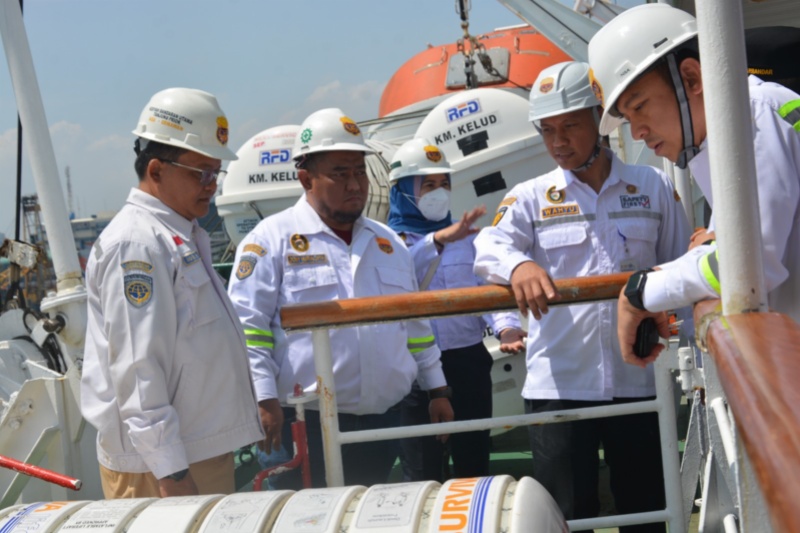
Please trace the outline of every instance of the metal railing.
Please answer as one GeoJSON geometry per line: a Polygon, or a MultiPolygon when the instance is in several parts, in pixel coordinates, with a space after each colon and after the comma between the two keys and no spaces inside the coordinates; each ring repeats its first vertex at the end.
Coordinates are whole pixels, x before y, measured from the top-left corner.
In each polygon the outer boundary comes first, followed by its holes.
{"type": "MultiPolygon", "coordinates": [[[[684,516],[679,466],[673,381],[669,367],[670,357],[660,357],[656,365],[656,399],[624,404],[484,419],[348,432],[341,432],[339,428],[329,330],[342,327],[412,319],[442,317],[516,309],[516,302],[510,287],[487,286],[464,289],[445,290],[287,306],[281,310],[281,326],[288,332],[311,331],[317,377],[327,486],[342,486],[344,482],[341,446],[349,443],[463,432],[534,424],[551,423],[651,412],[658,414],[667,508],[659,511],[569,521],[572,529],[598,528],[667,521],[671,532],[684,532],[689,518],[684,516]]],[[[629,274],[558,280],[554,282],[561,298],[549,305],[562,305],[616,299],[629,274]]]]}

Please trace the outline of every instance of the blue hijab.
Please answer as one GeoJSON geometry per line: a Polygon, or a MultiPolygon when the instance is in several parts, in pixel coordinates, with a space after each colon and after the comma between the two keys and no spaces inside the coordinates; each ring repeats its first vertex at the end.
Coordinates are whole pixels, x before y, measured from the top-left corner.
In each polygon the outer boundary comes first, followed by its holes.
{"type": "Polygon", "coordinates": [[[439,221],[430,221],[423,216],[417,206],[416,199],[418,198],[423,176],[408,176],[400,179],[390,190],[390,209],[387,223],[396,233],[409,232],[421,234],[426,234],[446,227],[452,224],[451,215],[449,211],[445,218],[439,221]]]}

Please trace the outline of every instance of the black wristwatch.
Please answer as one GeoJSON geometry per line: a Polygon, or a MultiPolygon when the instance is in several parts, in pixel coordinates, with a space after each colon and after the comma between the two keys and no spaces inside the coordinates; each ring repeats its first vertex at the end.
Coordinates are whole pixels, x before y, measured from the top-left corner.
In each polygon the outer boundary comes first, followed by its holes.
{"type": "Polygon", "coordinates": [[[634,272],[628,279],[624,292],[625,295],[633,306],[641,310],[646,310],[646,309],[643,303],[643,295],[648,273],[653,271],[653,269],[644,269],[634,272]]]}
{"type": "Polygon", "coordinates": [[[428,392],[429,400],[432,400],[442,398],[448,398],[446,399],[452,398],[453,392],[451,386],[445,386],[447,387],[430,390],[428,392]]]}
{"type": "Polygon", "coordinates": [[[169,479],[178,482],[184,479],[189,472],[189,469],[187,468],[171,474],[166,476],[161,479],[169,479]]]}

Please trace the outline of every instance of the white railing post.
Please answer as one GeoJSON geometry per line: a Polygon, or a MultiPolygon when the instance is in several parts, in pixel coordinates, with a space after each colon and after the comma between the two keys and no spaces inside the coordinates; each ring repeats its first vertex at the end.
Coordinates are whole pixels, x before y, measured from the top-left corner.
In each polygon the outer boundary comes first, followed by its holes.
{"type": "Polygon", "coordinates": [[[339,437],[338,411],[336,396],[329,330],[323,329],[312,330],[312,339],[314,360],[317,376],[317,390],[319,397],[319,408],[327,486],[332,487],[344,486],[343,462],[339,437]]]}
{"type": "Polygon", "coordinates": [[[683,512],[683,498],[680,475],[680,467],[674,391],[674,379],[671,371],[673,367],[672,363],[677,362],[675,353],[669,352],[656,359],[654,371],[658,408],[658,418],[665,492],[666,510],[669,516],[668,521],[668,528],[671,533],[685,533],[685,526],[683,512]]]}
{"type": "Polygon", "coordinates": [[[750,108],[741,2],[726,0],[703,0],[695,3],[702,65],[702,78],[717,242],[719,251],[723,315],[768,309],[763,276],[761,231],[758,204],[753,200],[758,197],[750,108]]]}

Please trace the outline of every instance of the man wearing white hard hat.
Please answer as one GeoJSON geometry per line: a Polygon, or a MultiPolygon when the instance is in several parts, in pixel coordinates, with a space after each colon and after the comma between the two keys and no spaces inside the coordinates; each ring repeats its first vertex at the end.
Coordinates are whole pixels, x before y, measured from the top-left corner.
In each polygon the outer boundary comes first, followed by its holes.
{"type": "MultiPolygon", "coordinates": [[[[648,4],[627,10],[603,27],[589,43],[589,56],[596,90],[603,100],[605,108],[600,127],[602,133],[608,133],[627,120],[634,138],[644,140],[655,153],[690,171],[712,208],[714,204],[711,188],[703,85],[697,43],[697,26],[693,15],[664,4],[648,4]]],[[[800,95],[780,85],[764,82],[755,76],[748,78],[765,279],[770,307],[800,321],[800,132],[800,95]]],[[[706,299],[719,297],[720,287],[716,245],[713,241],[714,219],[712,214],[708,244],[695,247],[678,260],[661,266],[655,271],[642,270],[634,274],[619,299],[619,340],[624,360],[641,367],[653,361],[662,349],[659,344],[646,358],[635,357],[632,347],[638,325],[644,318],[655,318],[663,335],[667,332],[665,311],[706,299]]]]}
{"type": "MultiPolygon", "coordinates": [[[[623,364],[616,341],[616,302],[604,302],[548,308],[547,301],[558,299],[553,280],[638,270],[679,256],[688,243],[688,223],[666,174],[651,167],[626,165],[602,144],[598,129],[600,106],[590,83],[588,64],[566,61],[541,71],[530,92],[530,118],[559,169],[515,186],[501,202],[492,226],[483,229],[476,239],[475,272],[492,283],[511,284],[521,312],[528,314],[527,377],[522,393],[527,413],[625,403],[655,396],[653,371],[623,364]]],[[[528,427],[534,463],[533,476],[549,490],[568,519],[589,518],[598,515],[598,448],[602,442],[617,511],[624,514],[661,509],[664,505],[657,416],[654,412],[625,416],[528,427]]],[[[664,531],[663,523],[620,528],[624,531],[664,531]]]]}
{"type": "Polygon", "coordinates": [[[140,186],[131,190],[125,205],[95,242],[87,265],[88,321],[81,387],[81,409],[85,418],[98,429],[97,449],[105,498],[155,497],[235,492],[233,451],[263,439],[243,335],[238,318],[212,265],[209,237],[196,221],[207,213],[223,161],[237,158],[227,147],[228,122],[214,95],[194,89],[174,88],[155,93],[142,112],[135,133],[135,166],[140,186]]]}
{"type": "MultiPolygon", "coordinates": [[[[364,155],[374,151],[364,142],[358,125],[337,108],[319,110],[305,119],[296,138],[293,153],[304,194],[293,207],[264,219],[239,243],[229,293],[244,327],[267,448],[292,450],[290,425],[295,411],[285,403],[297,382],[307,392],[316,391],[317,383],[310,332],[287,335],[281,327],[280,308],[286,304],[414,292],[418,289],[412,258],[399,236],[384,225],[362,216],[370,190],[364,155]]],[[[439,355],[429,323],[422,320],[336,329],[330,333],[340,428],[344,431],[399,426],[399,403],[410,390],[415,378],[429,394],[431,419],[435,422],[454,419],[439,355]]],[[[346,485],[385,483],[396,457],[396,448],[389,440],[345,445],[342,450],[346,485]]],[[[306,409],[306,415],[312,482],[316,487],[326,485],[318,410],[306,409]]],[[[299,480],[294,471],[289,479],[278,479],[276,486],[299,488],[299,480]]]]}

